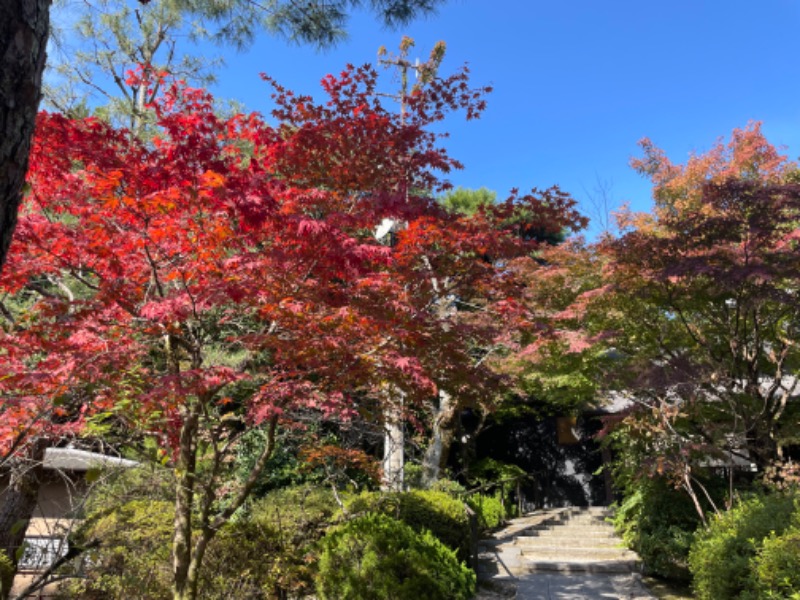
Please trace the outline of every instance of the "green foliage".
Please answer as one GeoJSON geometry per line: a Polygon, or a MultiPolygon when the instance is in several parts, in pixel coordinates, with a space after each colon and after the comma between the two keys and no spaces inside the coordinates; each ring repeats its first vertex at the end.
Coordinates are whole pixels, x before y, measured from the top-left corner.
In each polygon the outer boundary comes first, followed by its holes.
{"type": "Polygon", "coordinates": [[[476,494],[469,497],[467,501],[468,505],[477,513],[479,526],[484,530],[488,530],[496,528],[504,523],[506,516],[506,510],[499,492],[492,496],[480,494],[476,494]]]}
{"type": "Polygon", "coordinates": [[[366,492],[351,498],[346,502],[347,513],[355,515],[361,515],[369,513],[388,515],[401,521],[419,533],[428,530],[446,546],[456,551],[460,560],[466,560],[470,557],[471,540],[469,519],[463,502],[444,492],[432,490],[414,490],[407,492],[386,493],[366,492]]]}
{"type": "Polygon", "coordinates": [[[300,486],[274,491],[253,503],[245,515],[221,531],[211,543],[204,567],[204,598],[224,600],[230,598],[286,597],[307,594],[313,590],[313,580],[317,557],[316,544],[324,534],[337,508],[332,492],[324,487],[300,486]]]}
{"type": "MultiPolygon", "coordinates": [[[[279,430],[276,441],[276,447],[256,485],[253,492],[255,496],[261,496],[273,490],[296,486],[308,483],[320,483],[324,478],[324,474],[320,469],[310,470],[299,457],[301,445],[308,441],[285,430],[279,430]]],[[[253,428],[243,434],[238,445],[235,466],[237,478],[243,482],[249,476],[266,442],[267,433],[263,429],[253,428]]]]}
{"type": "Polygon", "coordinates": [[[403,479],[405,486],[409,489],[425,489],[424,480],[424,468],[419,464],[406,461],[403,467],[404,472],[403,479]]]}
{"type": "Polygon", "coordinates": [[[475,588],[475,574],[456,558],[456,554],[427,531],[419,533],[407,525],[383,514],[370,514],[353,520],[332,530],[322,541],[323,552],[320,562],[316,589],[322,599],[373,600],[377,598],[396,600],[416,600],[423,598],[434,600],[465,600],[473,596],[475,588]]]}
{"type": "Polygon", "coordinates": [[[164,500],[140,499],[131,501],[109,512],[101,512],[90,515],[86,525],[78,534],[83,540],[97,539],[102,541],[102,546],[89,552],[90,567],[84,578],[71,580],[61,588],[61,597],[73,599],[146,600],[170,597],[172,583],[170,546],[172,534],[173,504],[164,500]]]}
{"type": "MultiPolygon", "coordinates": [[[[778,539],[790,523],[795,506],[793,496],[781,494],[755,495],[740,502],[736,506],[714,518],[707,529],[698,531],[689,555],[689,561],[694,581],[693,585],[699,600],[722,600],[757,597],[757,586],[752,575],[752,565],[766,539],[773,535],[778,539]]],[[[772,562],[773,552],[780,544],[771,541],[764,565],[765,573],[770,580],[773,567],[777,576],[781,572],[780,565],[772,562]]]]}
{"type": "Polygon", "coordinates": [[[786,599],[797,600],[800,596],[800,539],[800,524],[797,517],[800,513],[795,512],[794,525],[788,529],[781,535],[776,535],[773,531],[769,537],[763,540],[763,544],[753,564],[753,571],[754,586],[757,591],[759,599],[768,600],[782,600],[786,599]]]}
{"type": "Polygon", "coordinates": [[[7,595],[13,581],[15,573],[15,566],[11,560],[4,551],[0,551],[0,598],[5,598],[7,595]]]}
{"type": "Polygon", "coordinates": [[[433,483],[433,484],[429,489],[432,491],[436,491],[445,493],[452,497],[459,498],[466,494],[467,490],[461,483],[451,479],[439,479],[433,483]]]}
{"type": "Polygon", "coordinates": [[[529,474],[516,464],[508,463],[488,457],[476,462],[470,469],[470,475],[482,488],[489,489],[493,487],[498,490],[499,496],[504,503],[504,514],[501,520],[507,516],[512,516],[516,514],[517,508],[513,501],[513,495],[519,483],[530,478],[529,474]]]}
{"type": "Polygon", "coordinates": [[[631,483],[624,500],[618,505],[614,514],[614,525],[627,545],[638,553],[646,566],[647,571],[659,576],[684,581],[689,579],[688,555],[695,531],[700,524],[700,518],[686,494],[670,486],[662,479],[650,479],[644,478],[631,483]]]}
{"type": "MultiPolygon", "coordinates": [[[[328,489],[304,486],[275,491],[256,501],[237,519],[219,531],[209,545],[200,578],[200,598],[207,600],[226,600],[232,598],[264,599],[312,592],[316,557],[315,545],[324,534],[337,507],[328,489]]],[[[87,516],[87,524],[79,533],[82,541],[97,539],[103,543],[89,553],[90,564],[85,577],[65,584],[62,598],[123,600],[128,598],[146,600],[171,597],[171,548],[173,517],[173,502],[147,498],[130,501],[112,510],[105,509],[96,501],[97,511],[87,516]]],[[[117,481],[113,487],[118,491],[124,486],[117,481]]],[[[107,500],[113,496],[107,491],[101,497],[107,500]]]]}
{"type": "Polygon", "coordinates": [[[471,189],[460,187],[447,192],[437,199],[449,212],[459,215],[469,216],[474,214],[482,207],[494,204],[497,196],[496,192],[484,187],[477,189],[471,189]]]}
{"type": "MultiPolygon", "coordinates": [[[[702,520],[690,496],[675,478],[659,465],[667,453],[663,444],[658,452],[653,449],[653,434],[647,429],[638,429],[629,419],[617,424],[604,439],[604,443],[611,446],[615,455],[612,471],[615,487],[621,492],[622,500],[615,511],[614,523],[627,545],[639,553],[648,571],[662,577],[686,581],[690,579],[688,556],[694,533],[702,524],[702,520]]],[[[727,482],[696,467],[693,472],[697,484],[703,485],[715,503],[721,506],[728,490],[727,482]]],[[[697,500],[706,515],[714,509],[704,495],[697,500]]]]}

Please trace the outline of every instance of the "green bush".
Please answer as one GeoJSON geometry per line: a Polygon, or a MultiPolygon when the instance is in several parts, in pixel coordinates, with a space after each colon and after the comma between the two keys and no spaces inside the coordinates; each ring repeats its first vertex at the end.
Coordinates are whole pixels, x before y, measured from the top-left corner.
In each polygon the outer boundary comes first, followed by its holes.
{"type": "Polygon", "coordinates": [[[732,509],[712,519],[707,529],[697,531],[689,556],[690,569],[694,578],[693,584],[698,600],[723,600],[758,597],[757,584],[752,572],[754,561],[766,538],[772,534],[779,537],[789,525],[794,508],[793,497],[781,494],[753,496],[742,501],[732,509]]]}
{"type": "Polygon", "coordinates": [[[467,499],[468,504],[477,514],[479,526],[484,530],[490,530],[498,527],[505,522],[506,512],[499,492],[492,496],[478,494],[471,496],[467,499]]]}
{"type": "MultiPolygon", "coordinates": [[[[327,489],[304,486],[275,491],[255,502],[235,520],[220,530],[209,545],[200,574],[199,597],[205,600],[227,600],[231,598],[266,599],[313,592],[316,559],[315,545],[324,534],[337,507],[331,492],[327,489]]],[[[90,552],[86,576],[63,586],[62,598],[89,600],[118,600],[129,599],[154,600],[171,597],[171,548],[173,525],[173,503],[161,500],[148,499],[131,501],[105,514],[101,511],[90,515],[88,523],[79,534],[86,539],[101,539],[102,545],[90,552]]]]}
{"type": "Polygon", "coordinates": [[[701,523],[700,519],[688,495],[676,489],[659,479],[641,479],[630,483],[625,499],[616,507],[614,514],[614,525],[627,545],[639,554],[648,572],[658,576],[681,581],[689,581],[688,555],[694,536],[694,532],[701,523]]]}
{"type": "Polygon", "coordinates": [[[323,553],[320,560],[317,581],[317,592],[322,599],[375,600],[418,600],[422,598],[433,600],[468,600],[475,592],[475,574],[456,558],[456,554],[428,532],[418,533],[403,523],[383,514],[369,514],[334,528],[322,540],[323,553]]]}
{"type": "Polygon", "coordinates": [[[0,598],[6,597],[11,587],[15,573],[15,568],[13,563],[4,551],[0,551],[0,598]]]}
{"type": "Polygon", "coordinates": [[[444,492],[431,490],[414,490],[407,492],[383,493],[379,492],[366,492],[351,498],[346,502],[347,513],[355,516],[371,513],[388,515],[403,522],[419,533],[428,530],[446,546],[456,551],[460,560],[469,560],[471,553],[471,538],[469,520],[464,503],[444,492]]]}
{"type": "MultiPolygon", "coordinates": [[[[754,562],[753,567],[754,587],[759,599],[768,600],[795,600],[800,599],[800,528],[796,525],[786,530],[782,535],[771,534],[763,541],[763,545],[754,562]]],[[[799,514],[795,512],[795,523],[799,514]]]]}
{"type": "Polygon", "coordinates": [[[515,500],[517,488],[523,482],[530,479],[529,474],[516,464],[508,463],[487,457],[480,460],[471,466],[470,473],[471,480],[483,489],[496,489],[501,499],[505,504],[504,509],[505,516],[518,516],[519,509],[515,500]]]}
{"type": "Polygon", "coordinates": [[[152,600],[171,597],[171,539],[173,527],[173,506],[171,502],[148,499],[130,501],[108,513],[100,512],[91,514],[86,526],[79,531],[78,535],[85,540],[98,539],[102,541],[101,546],[89,552],[89,568],[84,578],[69,581],[60,588],[60,597],[73,599],[94,600],[152,600]]]}
{"type": "Polygon", "coordinates": [[[453,497],[459,498],[464,496],[468,490],[459,482],[449,479],[440,479],[435,481],[429,489],[433,491],[443,492],[453,497]]]}
{"type": "Polygon", "coordinates": [[[317,555],[316,544],[324,534],[338,508],[330,489],[306,485],[274,491],[254,502],[244,516],[221,531],[211,544],[204,565],[203,574],[207,579],[204,588],[215,591],[213,595],[206,593],[202,597],[212,599],[278,597],[296,596],[310,593],[313,589],[317,555]]]}

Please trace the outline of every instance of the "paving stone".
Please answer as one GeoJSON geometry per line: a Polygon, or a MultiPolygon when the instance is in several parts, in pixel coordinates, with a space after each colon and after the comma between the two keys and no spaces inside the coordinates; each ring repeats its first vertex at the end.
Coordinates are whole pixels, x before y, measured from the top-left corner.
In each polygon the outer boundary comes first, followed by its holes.
{"type": "Polygon", "coordinates": [[[638,555],[624,548],[607,519],[610,513],[604,508],[579,509],[570,508],[539,511],[511,521],[508,526],[480,543],[478,578],[485,581],[517,585],[517,600],[581,600],[602,599],[649,600],[654,598],[642,583],[638,572],[640,564],[638,555]]]}

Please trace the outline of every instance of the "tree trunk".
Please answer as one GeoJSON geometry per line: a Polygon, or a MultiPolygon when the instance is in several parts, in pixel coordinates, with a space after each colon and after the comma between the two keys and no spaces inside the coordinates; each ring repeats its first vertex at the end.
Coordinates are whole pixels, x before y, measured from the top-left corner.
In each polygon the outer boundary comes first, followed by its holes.
{"type": "Polygon", "coordinates": [[[456,427],[455,419],[457,412],[457,405],[446,391],[439,391],[439,404],[433,422],[432,440],[426,451],[423,461],[423,485],[427,488],[433,485],[441,476],[441,472],[446,466],[449,456],[449,452],[455,435],[456,427]]]}
{"type": "Polygon", "coordinates": [[[21,203],[32,137],[41,94],[42,75],[46,58],[46,47],[49,31],[49,12],[51,0],[1,0],[0,5],[0,273],[3,268],[16,224],[18,211],[21,203]]]}
{"type": "Polygon", "coordinates": [[[395,388],[390,388],[387,392],[387,398],[384,410],[384,449],[382,489],[392,491],[402,491],[404,483],[404,441],[403,418],[403,402],[402,393],[395,388]]]}
{"type": "Polygon", "coordinates": [[[2,591],[1,597],[7,599],[18,561],[18,551],[23,543],[28,524],[34,513],[38,500],[38,494],[42,479],[42,463],[45,446],[44,442],[40,441],[33,445],[29,459],[16,459],[7,463],[10,473],[9,485],[0,496],[0,551],[6,554],[14,566],[14,571],[0,582],[2,591]]]}
{"type": "Polygon", "coordinates": [[[198,432],[199,417],[195,405],[189,405],[180,433],[179,459],[177,465],[178,475],[177,479],[173,539],[173,600],[187,600],[195,597],[196,591],[190,577],[190,568],[192,561],[192,514],[194,503],[197,448],[196,443],[198,432]]]}

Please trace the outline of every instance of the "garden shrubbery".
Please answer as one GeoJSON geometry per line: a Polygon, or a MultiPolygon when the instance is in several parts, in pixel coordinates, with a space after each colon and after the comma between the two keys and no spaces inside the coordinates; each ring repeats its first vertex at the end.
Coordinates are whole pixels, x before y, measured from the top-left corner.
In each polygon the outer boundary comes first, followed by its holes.
{"type": "Polygon", "coordinates": [[[800,513],[796,510],[792,526],[781,535],[776,535],[773,531],[768,538],[764,539],[760,550],[755,558],[753,565],[753,586],[757,592],[759,600],[781,600],[788,599],[797,600],[800,596],[800,513]]]}
{"type": "MultiPolygon", "coordinates": [[[[228,600],[236,598],[259,599],[287,597],[313,591],[316,559],[316,544],[324,534],[338,508],[329,489],[309,486],[300,486],[275,491],[252,503],[246,511],[220,531],[210,543],[201,575],[199,596],[205,600],[228,600]]],[[[89,514],[87,524],[80,533],[83,540],[98,539],[102,544],[90,553],[90,566],[84,576],[62,586],[62,598],[89,600],[154,600],[171,597],[171,557],[173,502],[150,499],[130,500],[106,514],[101,511],[89,514]]]]}
{"type": "Polygon", "coordinates": [[[455,552],[448,548],[428,531],[418,532],[404,523],[385,514],[372,513],[361,516],[335,528],[322,540],[323,550],[319,565],[317,590],[321,598],[333,600],[344,598],[351,600],[418,600],[422,598],[433,600],[468,600],[475,592],[475,573],[458,560],[455,552]]]}
{"type": "Polygon", "coordinates": [[[355,516],[371,513],[387,515],[403,522],[419,533],[427,530],[448,547],[456,551],[460,560],[468,560],[471,553],[471,537],[469,519],[463,502],[444,492],[432,490],[414,490],[409,492],[395,493],[365,492],[346,501],[347,514],[355,516]]]}
{"type": "Polygon", "coordinates": [[[210,545],[204,571],[207,590],[214,590],[214,596],[207,592],[204,597],[222,600],[230,598],[282,598],[310,593],[314,588],[315,565],[318,557],[316,544],[324,534],[338,508],[329,489],[307,485],[276,490],[253,502],[246,513],[220,532],[210,545]]]}
{"type": "Polygon", "coordinates": [[[10,589],[13,581],[15,570],[13,563],[4,551],[0,551],[0,597],[5,597],[10,589]]]}
{"type": "Polygon", "coordinates": [[[646,566],[647,571],[655,575],[671,579],[686,581],[690,579],[688,556],[695,530],[701,525],[700,518],[687,495],[660,479],[640,479],[630,484],[627,497],[615,508],[614,525],[627,545],[638,553],[646,566]]]}
{"type": "MultiPolygon", "coordinates": [[[[200,575],[199,596],[204,600],[257,599],[302,597],[316,590],[326,598],[433,598],[449,599],[470,598],[475,586],[475,574],[460,561],[469,557],[470,543],[469,523],[464,503],[443,492],[363,493],[349,499],[346,512],[341,512],[330,489],[309,485],[276,490],[252,502],[211,540],[200,575]],[[336,520],[347,516],[349,520],[335,527],[336,520]]],[[[91,550],[84,575],[61,586],[61,597],[82,600],[155,600],[171,597],[171,558],[173,502],[150,497],[130,499],[137,490],[130,491],[126,481],[124,498],[105,490],[97,496],[105,501],[114,496],[122,501],[112,508],[97,503],[89,509],[75,542],[100,541],[100,546],[91,550]]],[[[483,507],[493,506],[491,497],[483,507]]]]}
{"type": "Polygon", "coordinates": [[[89,565],[84,577],[71,580],[60,588],[60,597],[66,599],[97,600],[147,600],[171,597],[171,539],[173,527],[173,503],[165,500],[136,499],[107,511],[100,509],[88,515],[87,523],[78,533],[82,541],[101,540],[101,545],[89,553],[89,565]]]}
{"type": "Polygon", "coordinates": [[[477,494],[469,497],[467,501],[468,505],[474,510],[477,515],[479,527],[483,530],[490,530],[498,527],[505,522],[506,514],[506,510],[499,492],[492,496],[477,494]]]}
{"type": "MultiPolygon", "coordinates": [[[[781,595],[786,582],[784,578],[789,575],[790,580],[798,581],[797,571],[800,565],[797,561],[800,551],[792,547],[793,529],[787,536],[783,535],[791,523],[796,506],[793,495],[774,493],[769,495],[754,495],[741,501],[731,509],[713,518],[707,529],[698,530],[689,557],[695,591],[699,600],[715,600],[771,598],[792,598],[792,595],[781,595]],[[794,563],[786,563],[794,555],[794,563]]],[[[800,591],[794,588],[793,593],[800,591]]]]}

